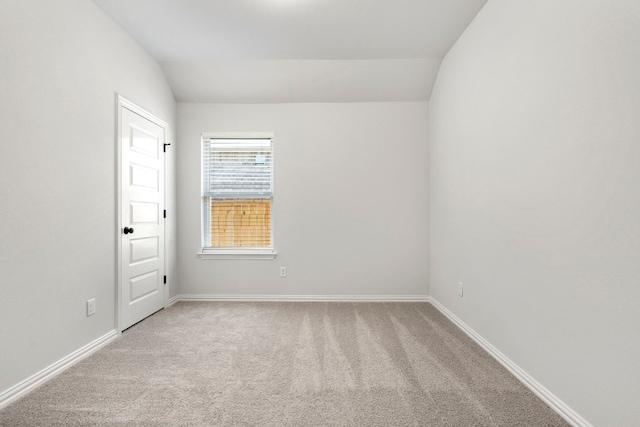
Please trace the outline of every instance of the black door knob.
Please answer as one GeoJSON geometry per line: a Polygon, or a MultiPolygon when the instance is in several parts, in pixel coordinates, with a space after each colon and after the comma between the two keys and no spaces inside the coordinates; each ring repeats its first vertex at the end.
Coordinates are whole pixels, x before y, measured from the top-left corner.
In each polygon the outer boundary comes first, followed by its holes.
{"type": "Polygon", "coordinates": [[[132,234],[134,233],[134,229],[129,227],[124,227],[123,232],[125,235],[128,234],[132,234]]]}

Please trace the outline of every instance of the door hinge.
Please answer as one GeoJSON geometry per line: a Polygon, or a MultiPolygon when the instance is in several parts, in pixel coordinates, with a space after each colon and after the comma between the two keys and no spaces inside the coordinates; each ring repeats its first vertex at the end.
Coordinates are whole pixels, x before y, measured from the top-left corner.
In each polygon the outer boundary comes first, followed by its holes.
{"type": "Polygon", "coordinates": [[[163,146],[163,152],[166,152],[167,145],[168,146],[172,144],[168,143],[164,143],[163,146]]]}
{"type": "Polygon", "coordinates": [[[166,218],[167,212],[165,209],[163,212],[163,218],[167,219],[166,218]]]}
{"type": "Polygon", "coordinates": [[[164,284],[168,283],[167,282],[167,277],[168,276],[164,275],[164,284]]]}

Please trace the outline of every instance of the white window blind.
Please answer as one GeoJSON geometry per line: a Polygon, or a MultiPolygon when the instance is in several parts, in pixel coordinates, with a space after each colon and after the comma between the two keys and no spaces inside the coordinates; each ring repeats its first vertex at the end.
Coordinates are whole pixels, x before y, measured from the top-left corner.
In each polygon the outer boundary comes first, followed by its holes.
{"type": "Polygon", "coordinates": [[[271,211],[273,198],[273,159],[272,140],[268,138],[203,138],[202,165],[203,238],[203,252],[220,252],[239,253],[258,252],[273,248],[271,211]]]}

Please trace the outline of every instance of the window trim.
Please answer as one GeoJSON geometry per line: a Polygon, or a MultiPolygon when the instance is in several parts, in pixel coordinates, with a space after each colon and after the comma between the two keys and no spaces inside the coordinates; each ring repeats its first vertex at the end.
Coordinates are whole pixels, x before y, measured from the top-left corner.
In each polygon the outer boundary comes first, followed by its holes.
{"type": "MultiPolygon", "coordinates": [[[[232,260],[236,259],[257,260],[274,260],[277,256],[277,252],[275,248],[274,211],[275,190],[274,181],[274,169],[272,164],[272,172],[271,215],[271,247],[248,248],[242,247],[204,247],[202,242],[203,234],[203,227],[205,223],[203,208],[200,209],[201,215],[200,221],[201,251],[196,254],[200,259],[207,260],[232,260]]],[[[273,160],[275,157],[275,147],[274,140],[276,135],[272,132],[203,132],[201,135],[201,150],[200,161],[201,165],[200,176],[200,183],[203,179],[203,172],[202,168],[204,139],[271,139],[271,155],[273,160]]]]}
{"type": "Polygon", "coordinates": [[[203,250],[196,255],[201,259],[212,260],[245,259],[260,260],[271,260],[277,258],[277,251],[273,248],[246,248],[243,250],[240,248],[203,248],[203,250]]]}

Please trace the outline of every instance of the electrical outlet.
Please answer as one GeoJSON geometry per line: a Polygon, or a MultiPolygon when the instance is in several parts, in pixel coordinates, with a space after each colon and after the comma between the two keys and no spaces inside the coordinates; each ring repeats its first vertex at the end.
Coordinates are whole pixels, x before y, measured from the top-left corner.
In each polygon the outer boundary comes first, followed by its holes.
{"type": "Polygon", "coordinates": [[[286,278],[287,274],[286,267],[280,267],[280,277],[284,278],[285,276],[286,278]]]}
{"type": "Polygon", "coordinates": [[[87,317],[94,315],[96,311],[96,305],[95,298],[92,298],[86,302],[87,313],[87,317]]]}
{"type": "Polygon", "coordinates": [[[458,295],[459,297],[463,297],[463,284],[462,282],[458,282],[458,295]]]}

